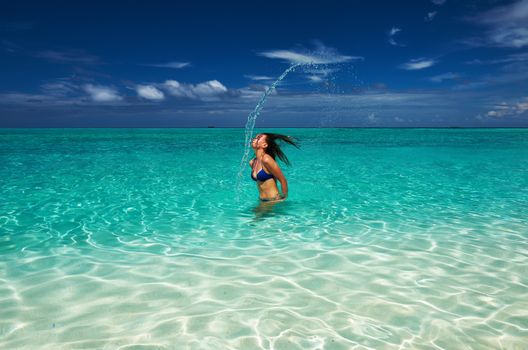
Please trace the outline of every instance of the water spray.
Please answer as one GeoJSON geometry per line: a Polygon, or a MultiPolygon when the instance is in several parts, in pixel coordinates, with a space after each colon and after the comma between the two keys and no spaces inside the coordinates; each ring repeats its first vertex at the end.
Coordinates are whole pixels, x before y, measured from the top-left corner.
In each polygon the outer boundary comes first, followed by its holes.
{"type": "Polygon", "coordinates": [[[266,90],[254,109],[249,115],[245,128],[245,134],[244,153],[241,161],[237,178],[237,183],[236,187],[237,197],[239,192],[242,176],[247,164],[251,147],[251,143],[253,136],[253,131],[257,117],[258,117],[265,103],[268,96],[275,90],[277,86],[289,73],[293,71],[297,68],[302,65],[307,65],[300,63],[296,63],[287,68],[266,90]]]}

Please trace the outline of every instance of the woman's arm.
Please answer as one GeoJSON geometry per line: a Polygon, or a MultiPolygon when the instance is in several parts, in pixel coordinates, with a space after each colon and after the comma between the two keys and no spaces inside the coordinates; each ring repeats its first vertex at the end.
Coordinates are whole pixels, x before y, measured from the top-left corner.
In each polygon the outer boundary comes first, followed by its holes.
{"type": "Polygon", "coordinates": [[[281,186],[282,194],[285,199],[288,195],[288,184],[286,179],[280,168],[277,163],[271,156],[267,155],[265,155],[262,159],[263,164],[264,164],[271,174],[280,182],[281,186]]]}

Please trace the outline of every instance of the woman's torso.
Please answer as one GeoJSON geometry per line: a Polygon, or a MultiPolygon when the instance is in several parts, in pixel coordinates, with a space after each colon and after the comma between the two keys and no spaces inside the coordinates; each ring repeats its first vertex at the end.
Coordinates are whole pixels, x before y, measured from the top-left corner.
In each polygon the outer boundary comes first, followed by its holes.
{"type": "Polygon", "coordinates": [[[256,181],[259,192],[260,199],[268,199],[275,198],[279,195],[279,191],[276,182],[276,180],[266,168],[262,165],[261,161],[254,158],[253,160],[252,171],[251,175],[253,180],[257,179],[256,181]]]}

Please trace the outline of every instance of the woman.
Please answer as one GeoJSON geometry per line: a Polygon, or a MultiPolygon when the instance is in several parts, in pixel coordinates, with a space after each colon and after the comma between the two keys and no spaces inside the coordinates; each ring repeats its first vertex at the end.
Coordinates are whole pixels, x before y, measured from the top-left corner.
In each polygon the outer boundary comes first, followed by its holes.
{"type": "Polygon", "coordinates": [[[252,170],[251,177],[256,182],[259,193],[260,200],[264,202],[271,202],[282,201],[286,199],[288,195],[288,186],[287,181],[275,159],[278,158],[288,165],[291,164],[276,141],[283,141],[296,147],[299,148],[298,144],[292,137],[279,134],[267,133],[262,133],[257,135],[252,141],[252,147],[255,153],[255,158],[250,160],[249,164],[252,170]],[[276,181],[280,181],[282,192],[282,196],[279,192],[276,181]]]}

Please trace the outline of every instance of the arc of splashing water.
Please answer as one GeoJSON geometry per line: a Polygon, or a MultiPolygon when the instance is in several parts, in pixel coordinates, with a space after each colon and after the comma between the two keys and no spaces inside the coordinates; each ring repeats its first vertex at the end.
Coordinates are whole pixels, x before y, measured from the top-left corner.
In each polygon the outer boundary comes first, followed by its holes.
{"type": "Polygon", "coordinates": [[[298,67],[302,65],[302,63],[298,63],[292,65],[288,68],[268,87],[263,95],[260,99],[253,111],[249,114],[245,129],[245,145],[243,157],[241,161],[237,178],[236,192],[238,197],[242,176],[245,168],[248,161],[253,131],[255,124],[256,120],[260,113],[268,96],[276,87],[289,73],[293,71],[298,67]]]}

